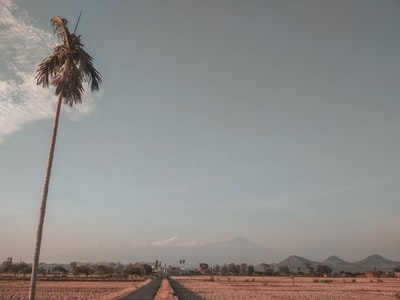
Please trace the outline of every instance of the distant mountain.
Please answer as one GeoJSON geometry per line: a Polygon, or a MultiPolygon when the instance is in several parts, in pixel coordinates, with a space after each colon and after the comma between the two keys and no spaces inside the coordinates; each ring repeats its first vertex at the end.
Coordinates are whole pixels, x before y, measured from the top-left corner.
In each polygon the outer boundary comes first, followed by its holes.
{"type": "Polygon", "coordinates": [[[314,267],[314,268],[319,265],[326,265],[332,268],[333,272],[339,273],[341,271],[354,273],[359,272],[365,272],[377,270],[380,271],[389,272],[393,270],[393,268],[400,266],[400,262],[394,261],[389,260],[377,254],[374,254],[362,260],[353,263],[344,261],[344,260],[336,256],[332,256],[328,257],[325,261],[319,262],[314,262],[302,257],[296,256],[291,256],[276,264],[277,267],[283,266],[287,266],[291,272],[296,272],[299,270],[303,272],[307,273],[307,265],[314,267]]]}
{"type": "MultiPolygon", "coordinates": [[[[197,246],[167,246],[145,245],[139,245],[122,250],[117,254],[113,254],[115,261],[131,262],[154,261],[158,260],[167,265],[179,266],[179,260],[185,260],[185,265],[187,268],[196,267],[202,262],[207,263],[210,265],[229,263],[233,262],[236,263],[258,264],[262,262],[269,263],[282,259],[285,255],[243,237],[236,237],[227,241],[213,243],[197,246]]],[[[102,255],[101,251],[97,251],[91,256],[94,261],[104,261],[104,257],[111,257],[110,253],[102,255]]]]}
{"type": "Polygon", "coordinates": [[[144,249],[137,248],[133,255],[136,257],[141,257],[140,260],[148,260],[149,254],[153,257],[172,265],[177,263],[180,259],[185,259],[187,266],[198,266],[199,263],[204,262],[210,264],[221,264],[234,262],[235,263],[239,263],[256,264],[262,262],[270,262],[282,258],[283,255],[273,250],[242,237],[236,237],[231,240],[220,242],[207,244],[202,246],[192,247],[156,247],[154,246],[142,248],[144,249]]]}
{"type": "Polygon", "coordinates": [[[330,256],[324,261],[319,264],[326,265],[327,265],[333,269],[333,272],[339,272],[341,271],[354,273],[364,269],[363,267],[354,263],[347,262],[340,258],[336,256],[330,256]]]}
{"type": "Polygon", "coordinates": [[[283,257],[280,253],[249,240],[243,237],[237,237],[231,240],[222,242],[212,243],[200,247],[195,251],[198,253],[198,257],[204,261],[208,261],[211,263],[219,264],[235,262],[236,263],[243,263],[253,264],[263,262],[270,262],[283,257]]]}
{"type": "Polygon", "coordinates": [[[278,265],[284,265],[299,266],[307,264],[315,264],[318,262],[314,262],[305,258],[294,255],[293,255],[289,257],[280,262],[278,265]]]}
{"type": "Polygon", "coordinates": [[[377,254],[374,254],[362,260],[355,263],[356,264],[363,267],[365,271],[381,270],[382,271],[392,271],[394,267],[398,267],[400,266],[400,262],[389,260],[377,254]]]}
{"type": "Polygon", "coordinates": [[[323,260],[323,263],[328,264],[334,265],[338,265],[347,263],[347,262],[340,258],[336,256],[332,256],[328,257],[324,262],[323,260]]]}
{"type": "Polygon", "coordinates": [[[305,258],[294,255],[292,255],[280,262],[275,265],[277,267],[287,266],[291,272],[296,272],[300,271],[306,273],[308,272],[307,266],[311,266],[315,268],[319,263],[317,262],[312,261],[305,258]]]}

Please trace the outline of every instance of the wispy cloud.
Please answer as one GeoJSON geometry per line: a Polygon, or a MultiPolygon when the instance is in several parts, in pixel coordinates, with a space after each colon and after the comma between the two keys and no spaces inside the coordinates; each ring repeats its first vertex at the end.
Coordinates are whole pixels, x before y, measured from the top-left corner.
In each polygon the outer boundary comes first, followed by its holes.
{"type": "Polygon", "coordinates": [[[195,240],[183,240],[177,237],[178,236],[173,236],[173,237],[161,240],[151,242],[141,241],[133,241],[132,240],[131,245],[135,247],[146,247],[150,246],[161,247],[192,247],[201,246],[202,244],[195,240]]]}
{"type": "MultiPolygon", "coordinates": [[[[56,99],[52,89],[45,89],[36,85],[35,76],[35,70],[38,63],[51,54],[52,49],[57,42],[56,38],[51,31],[47,32],[35,27],[27,12],[18,7],[12,0],[0,0],[0,144],[6,136],[21,129],[30,123],[39,120],[52,118],[56,99]]],[[[72,120],[79,119],[80,116],[90,113],[94,107],[94,100],[90,97],[85,97],[85,104],[78,106],[74,109],[67,109],[67,113],[72,120]]]]}
{"type": "Polygon", "coordinates": [[[175,236],[173,236],[173,237],[163,240],[156,241],[152,243],[153,246],[164,247],[193,247],[200,246],[201,244],[194,240],[190,241],[182,240],[175,236]]]}

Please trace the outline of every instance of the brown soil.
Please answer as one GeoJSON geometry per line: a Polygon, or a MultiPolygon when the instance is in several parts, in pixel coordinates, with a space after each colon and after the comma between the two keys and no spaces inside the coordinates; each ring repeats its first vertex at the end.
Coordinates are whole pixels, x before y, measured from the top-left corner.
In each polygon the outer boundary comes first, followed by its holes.
{"type": "MultiPolygon", "coordinates": [[[[54,281],[40,281],[37,283],[36,294],[36,300],[51,300],[56,299],[61,300],[65,299],[88,300],[111,300],[118,299],[130,293],[149,282],[150,281],[136,282],[116,282],[108,281],[98,282],[54,281]]],[[[0,300],[24,300],[28,299],[30,281],[22,281],[18,280],[14,281],[6,280],[8,281],[0,281],[0,300]]]]}
{"type": "Polygon", "coordinates": [[[164,278],[158,291],[154,300],[175,300],[177,299],[167,279],[164,278]]]}
{"type": "Polygon", "coordinates": [[[337,300],[393,300],[400,299],[400,278],[384,278],[380,279],[374,278],[324,278],[296,277],[292,278],[288,277],[242,277],[234,276],[230,277],[224,276],[195,276],[189,277],[181,276],[177,276],[172,278],[177,281],[188,289],[200,296],[208,300],[282,300],[291,299],[314,300],[324,299],[337,300]]]}

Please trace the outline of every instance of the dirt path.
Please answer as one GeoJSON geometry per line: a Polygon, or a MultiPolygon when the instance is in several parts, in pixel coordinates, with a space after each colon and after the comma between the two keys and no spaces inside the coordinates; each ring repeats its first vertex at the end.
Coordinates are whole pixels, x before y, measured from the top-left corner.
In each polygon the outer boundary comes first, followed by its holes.
{"type": "Polygon", "coordinates": [[[155,297],[154,300],[176,300],[175,294],[172,289],[167,279],[164,278],[162,281],[160,289],[159,288],[158,292],[155,297]]]}
{"type": "Polygon", "coordinates": [[[161,278],[157,278],[153,280],[148,284],[140,288],[134,292],[120,299],[125,300],[153,300],[156,294],[159,289],[161,282],[161,278]]]}

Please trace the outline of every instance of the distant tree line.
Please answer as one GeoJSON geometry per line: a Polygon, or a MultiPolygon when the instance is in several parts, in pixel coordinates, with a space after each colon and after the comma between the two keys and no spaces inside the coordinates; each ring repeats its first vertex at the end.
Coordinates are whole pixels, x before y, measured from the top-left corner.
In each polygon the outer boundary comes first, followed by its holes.
{"type": "MultiPolygon", "coordinates": [[[[32,269],[31,266],[24,262],[17,263],[13,263],[5,262],[1,265],[0,266],[0,273],[4,274],[8,274],[16,276],[16,275],[20,274],[24,276],[30,273],[32,269]]],[[[43,270],[42,268],[42,273],[45,272],[44,268],[43,270]]]]}
{"type": "MultiPolygon", "coordinates": [[[[43,276],[51,275],[54,276],[64,277],[68,275],[73,276],[87,276],[85,277],[94,276],[104,278],[123,278],[127,279],[135,277],[144,277],[152,275],[154,266],[142,263],[132,263],[125,265],[117,263],[97,264],[82,264],[75,262],[70,262],[69,268],[62,265],[57,265],[52,268],[47,269],[43,267],[38,267],[38,273],[43,276]]],[[[12,261],[2,262],[0,266],[0,274],[12,276],[22,275],[23,278],[26,274],[30,274],[32,270],[32,266],[24,262],[16,263],[12,263],[12,261]]]]}
{"type": "MultiPolygon", "coordinates": [[[[307,263],[304,266],[290,269],[287,265],[280,266],[272,265],[272,266],[266,263],[262,263],[255,268],[253,265],[248,265],[245,263],[237,264],[233,263],[221,265],[210,266],[206,263],[200,263],[198,271],[199,274],[234,276],[250,276],[254,275],[265,276],[305,276],[328,277],[332,276],[351,277],[362,275],[363,273],[356,272],[354,273],[346,271],[334,272],[330,266],[322,264],[314,265],[307,263]]],[[[394,277],[394,273],[400,272],[400,266],[393,268],[393,272],[385,272],[374,269],[374,270],[370,272],[374,277],[384,277],[382,276],[394,277]]]]}
{"type": "Polygon", "coordinates": [[[153,269],[151,265],[140,263],[132,263],[125,265],[117,263],[99,264],[79,264],[73,261],[70,265],[72,275],[85,275],[87,276],[92,275],[96,275],[102,277],[122,277],[126,278],[132,276],[144,277],[145,276],[152,276],[153,269]]]}
{"type": "MultiPolygon", "coordinates": [[[[228,264],[210,266],[208,263],[200,263],[197,271],[185,271],[185,274],[202,274],[213,275],[236,276],[250,276],[254,275],[267,276],[333,276],[350,277],[362,274],[342,271],[338,273],[334,273],[331,267],[322,264],[318,265],[305,264],[303,268],[291,269],[287,266],[272,266],[266,263],[262,263],[255,268],[253,265],[248,265],[245,263],[237,264],[232,262],[228,264]]],[[[68,265],[57,265],[51,268],[38,267],[38,272],[41,276],[45,276],[49,275],[62,277],[69,276],[109,278],[131,279],[137,277],[143,277],[150,276],[154,274],[161,274],[162,266],[161,261],[157,260],[153,266],[143,263],[131,263],[127,265],[116,263],[94,264],[84,264],[72,262],[68,265]]],[[[19,276],[23,277],[31,273],[32,267],[25,262],[13,263],[11,259],[0,264],[0,274],[11,276],[19,276]]],[[[370,273],[376,277],[380,277],[385,276],[383,272],[375,269],[370,273]]],[[[393,277],[395,272],[400,272],[400,266],[393,269],[393,277]]]]}
{"type": "Polygon", "coordinates": [[[247,265],[246,263],[236,264],[235,263],[225,264],[221,266],[217,264],[218,265],[212,266],[211,267],[206,263],[200,263],[199,265],[199,269],[201,274],[210,274],[227,275],[246,276],[250,276],[254,274],[254,266],[252,265],[247,265]]]}

